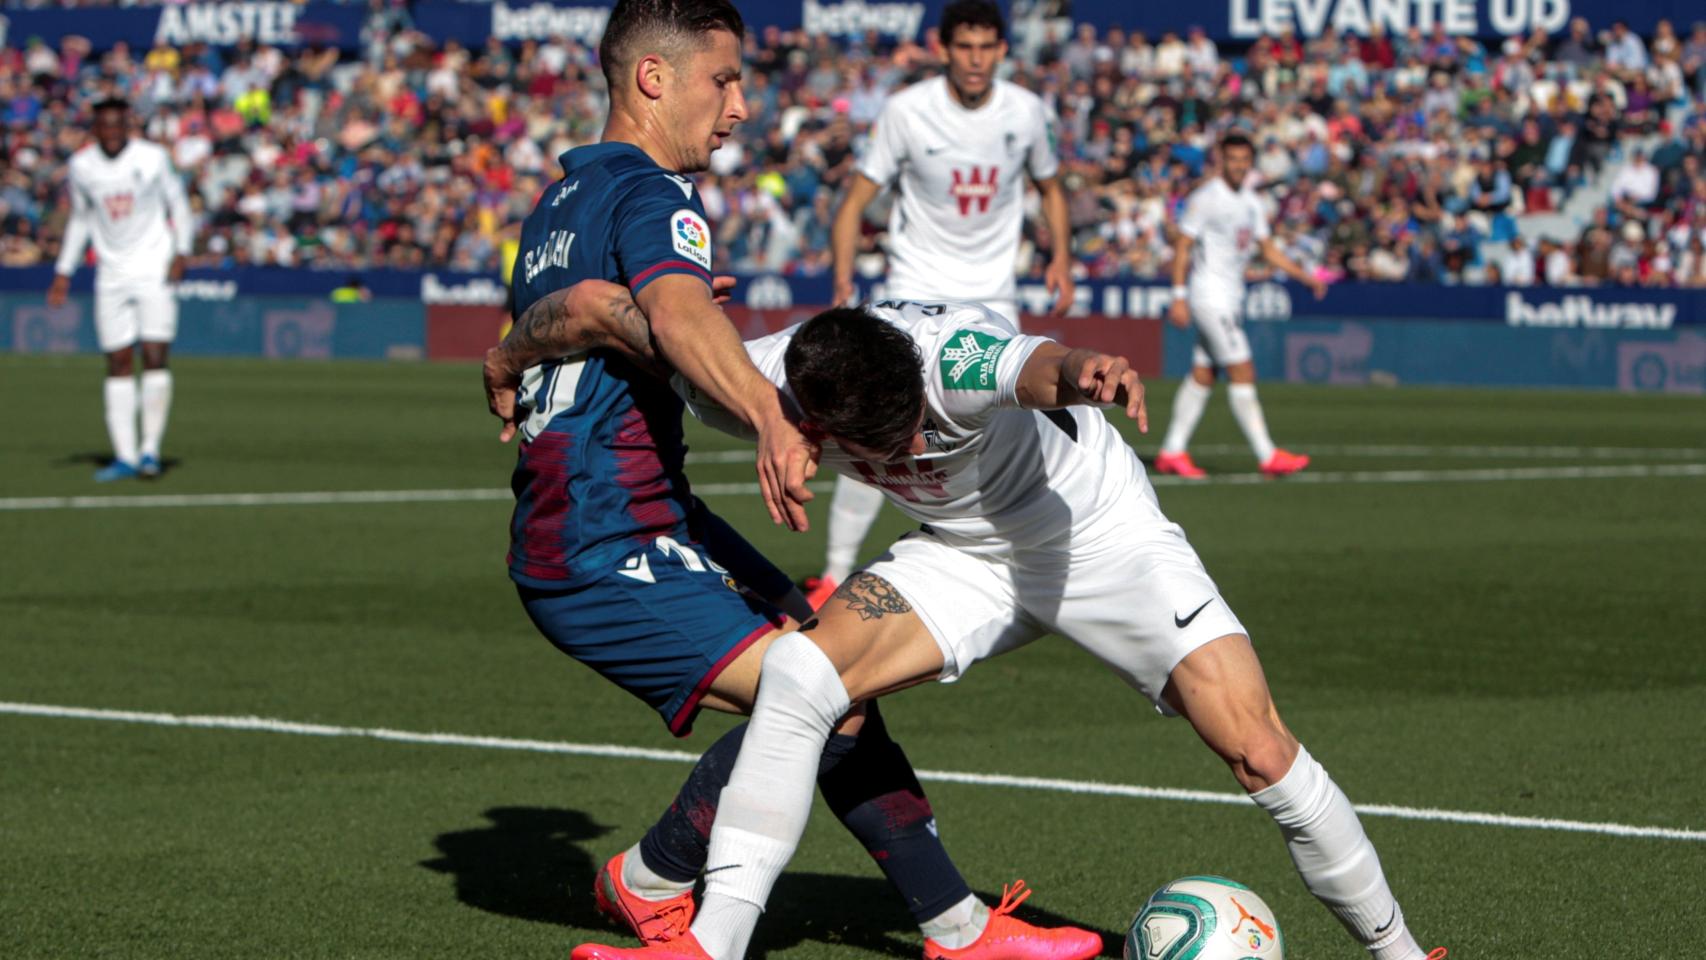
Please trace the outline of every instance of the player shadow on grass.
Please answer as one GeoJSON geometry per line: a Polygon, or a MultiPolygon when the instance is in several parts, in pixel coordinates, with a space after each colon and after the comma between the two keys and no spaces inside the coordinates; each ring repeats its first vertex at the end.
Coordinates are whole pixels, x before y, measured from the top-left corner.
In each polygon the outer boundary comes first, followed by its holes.
{"type": "MultiPolygon", "coordinates": [[[[90,466],[100,470],[113,463],[115,458],[110,452],[80,452],[67,455],[52,463],[57,467],[90,466]]],[[[163,457],[161,461],[161,475],[169,474],[182,465],[182,459],[175,457],[163,457]]]]}
{"type": "MultiPolygon", "coordinates": [[[[458,899],[465,905],[502,916],[611,933],[611,942],[626,945],[633,939],[597,912],[591,890],[601,862],[585,846],[611,831],[579,810],[502,806],[485,811],[489,825],[441,834],[434,841],[442,855],[419,865],[454,877],[458,899]]],[[[779,881],[753,941],[749,956],[758,957],[809,942],[852,947],[890,956],[915,960],[923,951],[916,924],[888,883],[880,877],[788,872],[779,881]]],[[[1017,911],[1026,920],[1048,926],[1075,924],[1074,920],[1026,904],[1017,911]]],[[[1103,931],[1103,957],[1119,957],[1123,938],[1103,931]]],[[[999,903],[1000,892],[978,891],[985,903],[999,903]]],[[[851,860],[857,849],[849,845],[848,852],[851,860]]]]}

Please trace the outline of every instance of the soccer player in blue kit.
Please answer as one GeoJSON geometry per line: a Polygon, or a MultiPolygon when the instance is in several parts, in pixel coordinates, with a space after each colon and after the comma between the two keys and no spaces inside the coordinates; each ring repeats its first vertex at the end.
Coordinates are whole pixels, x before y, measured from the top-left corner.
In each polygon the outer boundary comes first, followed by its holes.
{"type": "MultiPolygon", "coordinates": [[[[747,113],[741,89],[741,17],[726,0],[621,0],[613,7],[599,51],[612,102],[602,142],[570,150],[561,159],[564,177],[547,188],[523,226],[514,276],[516,323],[504,342],[488,354],[485,370],[489,404],[505,423],[501,439],[521,434],[508,567],[530,618],[554,645],[654,707],[675,735],[686,735],[699,708],[750,713],[765,649],[811,614],[789,580],[693,496],[683,470],[682,402],[666,383],[591,339],[563,338],[575,314],[592,310],[649,331],[658,355],[701,392],[753,427],[759,438],[758,469],[773,520],[802,530],[815,449],[787,419],[778,390],[753,366],[739,337],[715,303],[724,285],[712,277],[711,232],[691,179],[747,113]]],[[[1082,960],[1099,952],[1101,940],[1089,930],[1033,927],[1010,915],[1019,895],[992,911],[973,894],[941,846],[929,804],[902,750],[889,736],[875,708],[857,704],[838,724],[822,756],[817,780],[829,806],[880,865],[920,923],[927,956],[949,960],[1082,960]]],[[[710,825],[744,732],[744,725],[712,744],[662,818],[641,841],[608,861],[594,886],[599,907],[651,944],[685,933],[694,915],[693,886],[704,866],[710,825]]]]}

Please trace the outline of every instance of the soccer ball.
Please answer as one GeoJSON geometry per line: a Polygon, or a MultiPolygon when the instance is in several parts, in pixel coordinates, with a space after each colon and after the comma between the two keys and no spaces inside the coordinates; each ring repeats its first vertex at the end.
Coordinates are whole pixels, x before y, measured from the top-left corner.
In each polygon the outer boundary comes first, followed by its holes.
{"type": "Polygon", "coordinates": [[[1283,939],[1272,910],[1249,888],[1233,880],[1212,876],[1191,876],[1168,883],[1151,895],[1132,923],[1124,945],[1124,960],[1284,960],[1283,939]]]}

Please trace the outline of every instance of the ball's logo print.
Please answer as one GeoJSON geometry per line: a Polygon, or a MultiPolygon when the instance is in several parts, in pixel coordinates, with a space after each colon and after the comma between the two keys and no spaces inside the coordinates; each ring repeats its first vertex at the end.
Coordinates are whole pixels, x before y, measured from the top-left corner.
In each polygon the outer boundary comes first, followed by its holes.
{"type": "Polygon", "coordinates": [[[1230,901],[1240,913],[1238,923],[1234,925],[1231,932],[1236,935],[1247,920],[1252,926],[1247,939],[1251,949],[1259,949],[1264,943],[1264,937],[1271,939],[1275,936],[1273,928],[1252,914],[1234,897],[1228,897],[1230,901]]]}

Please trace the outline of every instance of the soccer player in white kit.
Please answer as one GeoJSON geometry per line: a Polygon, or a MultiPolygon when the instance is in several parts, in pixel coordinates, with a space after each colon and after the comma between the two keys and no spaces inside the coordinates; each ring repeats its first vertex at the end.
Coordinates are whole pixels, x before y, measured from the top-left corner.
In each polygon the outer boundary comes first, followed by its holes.
{"type": "Polygon", "coordinates": [[[1272,238],[1264,207],[1247,180],[1255,154],[1248,138],[1233,132],[1219,143],[1219,173],[1190,194],[1178,219],[1173,266],[1173,298],[1168,317],[1176,326],[1188,329],[1194,321],[1198,335],[1190,374],[1182,381],[1174,402],[1170,424],[1155,462],[1156,472],[1203,480],[1207,474],[1191,460],[1186,448],[1210,396],[1217,368],[1228,374],[1230,406],[1257,459],[1260,470],[1271,477],[1292,474],[1308,466],[1309,458],[1274,446],[1255,388],[1255,369],[1243,322],[1245,269],[1258,248],[1267,262],[1309,287],[1318,300],[1325,295],[1326,286],[1285,255],[1272,238]]]}
{"type": "MultiPolygon", "coordinates": [[[[747,343],[755,364],[796,406],[806,427],[826,438],[820,462],[879,489],[921,526],[839,588],[811,625],[777,639],[765,654],[753,717],[712,828],[703,902],[688,935],[637,950],[582,944],[572,960],[740,960],[773,885],[796,848],[810,810],[816,764],[832,728],[852,704],[930,680],[953,682],[974,664],[1058,632],[1081,646],[1166,714],[1183,715],[1278,826],[1304,882],[1375,960],[1442,960],[1443,949],[1425,955],[1408,929],[1373,848],[1348,799],[1281,721],[1249,637],[1177,525],[1165,518],[1136,455],[1093,404],[1114,404],[1147,429],[1142,386],[1124,359],[1020,334],[1009,321],[978,305],[881,302],[871,308],[832,308],[802,325],[747,343]]],[[[719,429],[746,435],[740,421],[699,396],[678,375],[676,383],[694,414],[719,429]]]]}
{"type": "Polygon", "coordinates": [[[97,257],[94,307],[97,338],[108,364],[104,390],[105,418],[115,458],[94,475],[98,482],[160,475],[160,451],[172,397],[172,375],[168,368],[168,352],[177,330],[178,308],[174,290],[193,245],[193,224],[184,191],[164,147],[130,136],[128,104],[111,98],[94,105],[93,142],[71,157],[68,182],[73,206],[47,302],[56,307],[65,303],[71,279],[92,237],[97,257]],[[134,374],[134,348],[140,343],[143,361],[140,388],[134,374]]]}
{"type": "MultiPolygon", "coordinates": [[[[994,76],[1008,49],[1001,10],[988,0],[958,0],[944,8],[938,33],[946,53],[946,73],[893,94],[884,105],[833,224],[832,242],[835,303],[846,304],[854,298],[853,265],[863,212],[885,186],[898,186],[888,226],[889,268],[883,296],[910,300],[978,302],[1019,326],[1015,271],[1024,220],[1024,173],[1037,184],[1053,250],[1044,280],[1055,297],[1053,314],[1063,314],[1074,300],[1069,219],[1050,119],[1039,96],[994,76]]],[[[848,574],[883,501],[874,489],[838,477],[830,506],[825,571],[804,584],[807,600],[819,605],[848,574]]]]}

